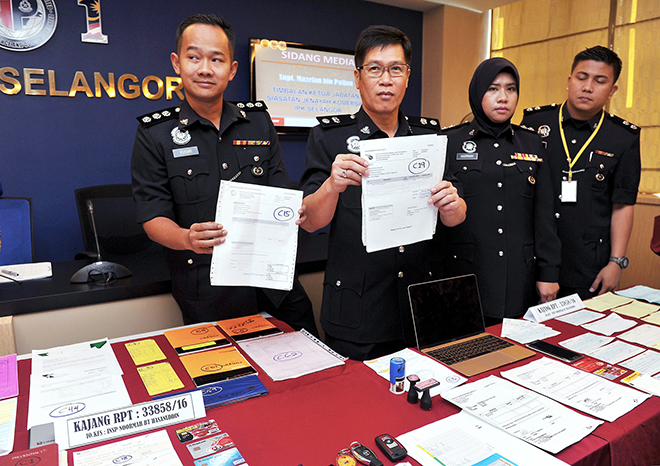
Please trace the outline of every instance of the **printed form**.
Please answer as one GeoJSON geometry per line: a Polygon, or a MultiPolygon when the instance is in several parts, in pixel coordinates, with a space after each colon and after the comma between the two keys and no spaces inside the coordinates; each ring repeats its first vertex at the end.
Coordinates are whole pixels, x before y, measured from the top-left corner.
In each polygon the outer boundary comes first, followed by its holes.
{"type": "Polygon", "coordinates": [[[598,418],[611,422],[630,411],[651,396],[604,379],[595,375],[544,357],[528,364],[506,371],[501,371],[501,376],[538,393],[542,394],[573,408],[598,418]]]}
{"type": "Polygon", "coordinates": [[[211,285],[218,286],[250,286],[282,290],[292,290],[297,250],[298,227],[295,223],[302,204],[302,191],[222,180],[220,186],[215,221],[221,224],[228,233],[224,244],[214,247],[210,271],[211,285]]]}
{"type": "Polygon", "coordinates": [[[598,427],[602,422],[577,413],[546,397],[495,376],[491,376],[450,390],[443,394],[443,398],[468,412],[522,440],[554,454],[579,441],[598,427]]]}
{"type": "Polygon", "coordinates": [[[442,180],[444,171],[447,140],[446,136],[430,135],[421,135],[402,138],[386,138],[360,141],[360,155],[369,161],[369,176],[362,179],[362,239],[368,253],[431,239],[435,231],[438,216],[437,209],[427,202],[431,194],[430,189],[442,180]]]}

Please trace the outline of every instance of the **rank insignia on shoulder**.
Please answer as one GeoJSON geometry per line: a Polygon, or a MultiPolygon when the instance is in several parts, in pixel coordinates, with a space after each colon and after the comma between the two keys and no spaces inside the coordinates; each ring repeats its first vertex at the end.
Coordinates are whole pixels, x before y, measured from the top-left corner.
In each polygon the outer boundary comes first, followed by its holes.
{"type": "Polygon", "coordinates": [[[617,124],[618,125],[623,127],[627,129],[635,134],[639,133],[641,129],[637,126],[611,113],[606,114],[609,116],[610,120],[617,124]]]}
{"type": "Polygon", "coordinates": [[[431,118],[410,116],[406,116],[406,121],[407,119],[409,125],[412,126],[432,128],[436,130],[440,130],[439,120],[431,118]]]}
{"type": "Polygon", "coordinates": [[[160,122],[169,120],[178,116],[179,108],[177,107],[171,107],[156,112],[152,112],[148,114],[137,117],[137,119],[142,125],[147,126],[151,126],[160,122]]]}
{"type": "Polygon", "coordinates": [[[354,123],[355,115],[343,114],[339,115],[334,115],[322,116],[316,117],[322,127],[326,128],[331,127],[342,126],[354,123]]]}
{"type": "Polygon", "coordinates": [[[551,110],[555,108],[556,108],[557,105],[558,104],[554,103],[549,105],[541,106],[526,108],[524,111],[525,114],[534,113],[534,112],[551,110]]]}
{"type": "Polygon", "coordinates": [[[544,160],[535,154],[520,153],[516,152],[516,153],[510,156],[512,160],[519,160],[535,162],[541,162],[544,160]]]}
{"type": "Polygon", "coordinates": [[[594,150],[594,152],[595,154],[609,157],[613,157],[614,155],[615,154],[599,150],[594,150]]]}
{"type": "Polygon", "coordinates": [[[265,140],[234,140],[232,145],[239,146],[269,146],[271,143],[271,141],[265,140]]]}

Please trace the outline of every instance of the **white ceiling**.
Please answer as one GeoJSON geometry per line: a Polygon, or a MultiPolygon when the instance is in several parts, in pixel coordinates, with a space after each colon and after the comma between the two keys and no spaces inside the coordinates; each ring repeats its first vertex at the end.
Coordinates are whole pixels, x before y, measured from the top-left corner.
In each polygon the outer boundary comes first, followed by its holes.
{"type": "Polygon", "coordinates": [[[516,1],[517,0],[367,0],[374,2],[423,12],[444,4],[463,8],[474,11],[481,12],[516,1]]]}

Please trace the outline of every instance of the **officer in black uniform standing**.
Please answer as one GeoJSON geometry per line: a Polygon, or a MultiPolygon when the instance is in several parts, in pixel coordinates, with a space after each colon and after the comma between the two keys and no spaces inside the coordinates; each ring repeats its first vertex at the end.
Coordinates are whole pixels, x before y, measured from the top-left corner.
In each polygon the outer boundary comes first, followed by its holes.
{"type": "Polygon", "coordinates": [[[623,268],[627,267],[628,261],[625,255],[632,228],[634,207],[640,179],[640,128],[616,116],[604,111],[603,107],[617,90],[616,82],[621,72],[622,64],[616,53],[602,46],[595,46],[579,53],[575,56],[568,82],[568,98],[563,104],[527,109],[522,124],[532,127],[541,135],[549,150],[549,158],[556,198],[555,204],[558,232],[563,246],[559,281],[561,296],[577,292],[584,299],[616,289],[623,268]]]}
{"type": "MultiPolygon", "coordinates": [[[[359,157],[359,142],[366,139],[438,133],[438,120],[405,117],[399,109],[410,76],[411,44],[403,32],[388,26],[371,26],[361,33],[356,46],[355,59],[355,81],[362,100],[362,108],[354,115],[319,117],[320,125],[312,128],[307,145],[307,165],[301,179],[307,216],[303,228],[311,232],[331,224],[321,319],[328,345],[338,352],[353,359],[362,360],[381,356],[415,344],[407,288],[409,284],[432,279],[433,242],[427,241],[367,254],[361,238],[361,179],[369,174],[367,162],[359,157]]],[[[451,181],[442,181],[431,188],[429,202],[437,206],[443,225],[452,226],[464,221],[466,209],[451,181]]]]}
{"type": "Polygon", "coordinates": [[[518,102],[519,90],[519,74],[514,64],[503,58],[491,58],[481,63],[474,74],[469,87],[469,101],[474,117],[471,122],[446,130],[448,138],[447,163],[452,174],[461,182],[469,214],[465,223],[446,231],[448,261],[446,267],[448,275],[476,274],[483,310],[489,324],[501,322],[502,318],[521,317],[529,306],[554,299],[558,291],[560,244],[556,231],[553,213],[553,192],[545,153],[540,137],[533,132],[510,123],[518,102]]]}
{"type": "MultiPolygon", "coordinates": [[[[291,292],[244,287],[211,287],[209,272],[213,247],[224,243],[226,235],[231,234],[214,221],[220,179],[288,188],[289,179],[281,158],[281,151],[276,132],[263,102],[231,104],[223,99],[225,89],[236,73],[238,64],[234,59],[234,32],[224,20],[212,15],[194,15],[183,21],[177,29],[176,52],[171,54],[172,67],[181,77],[187,99],[181,105],[140,117],[132,158],[133,191],[138,219],[151,239],[168,248],[168,259],[172,280],[172,293],[181,308],[185,324],[242,316],[266,311],[297,328],[305,328],[316,335],[311,303],[297,279],[291,292]]],[[[304,219],[304,208],[300,213],[299,225],[304,219]]]]}

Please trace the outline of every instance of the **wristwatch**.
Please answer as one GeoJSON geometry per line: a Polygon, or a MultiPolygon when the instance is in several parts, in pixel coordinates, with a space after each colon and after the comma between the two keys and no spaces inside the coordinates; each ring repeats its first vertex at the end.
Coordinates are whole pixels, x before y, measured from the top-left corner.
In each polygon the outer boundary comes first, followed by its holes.
{"type": "Polygon", "coordinates": [[[629,264],[629,260],[627,257],[623,256],[624,257],[619,257],[611,256],[608,261],[615,262],[622,269],[623,269],[627,268],[629,264]]]}

